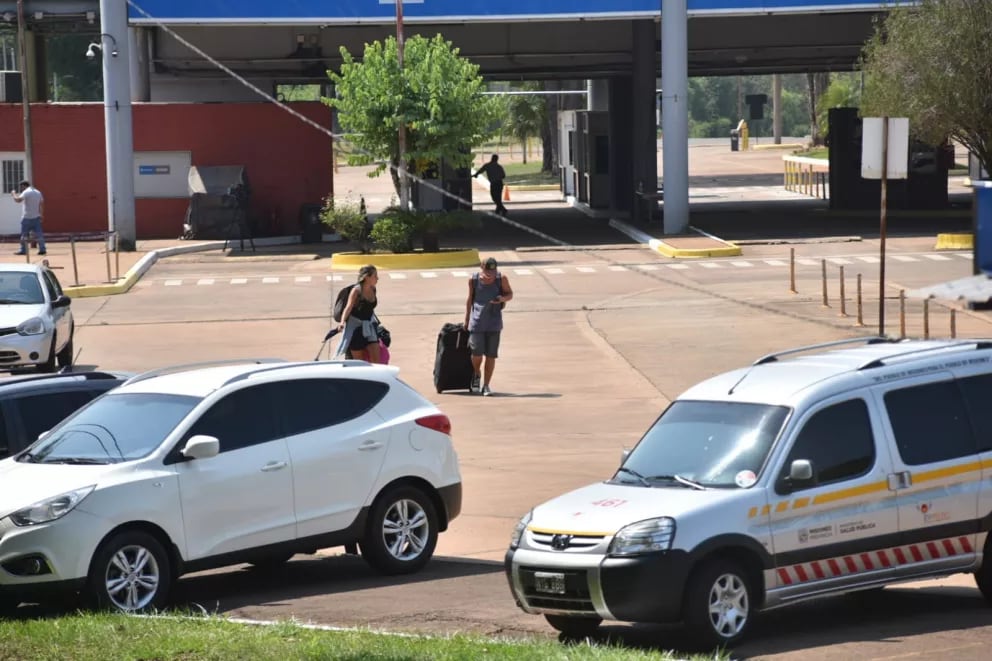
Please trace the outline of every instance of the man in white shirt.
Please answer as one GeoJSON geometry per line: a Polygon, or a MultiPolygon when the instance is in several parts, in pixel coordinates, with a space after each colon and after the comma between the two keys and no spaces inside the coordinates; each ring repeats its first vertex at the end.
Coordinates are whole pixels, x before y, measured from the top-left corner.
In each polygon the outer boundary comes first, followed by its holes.
{"type": "Polygon", "coordinates": [[[33,232],[37,242],[39,255],[46,255],[46,249],[42,227],[42,221],[44,201],[42,193],[31,185],[29,181],[25,180],[19,183],[20,192],[11,192],[13,199],[23,205],[21,225],[20,250],[13,254],[22,255],[27,254],[29,235],[33,232]]]}

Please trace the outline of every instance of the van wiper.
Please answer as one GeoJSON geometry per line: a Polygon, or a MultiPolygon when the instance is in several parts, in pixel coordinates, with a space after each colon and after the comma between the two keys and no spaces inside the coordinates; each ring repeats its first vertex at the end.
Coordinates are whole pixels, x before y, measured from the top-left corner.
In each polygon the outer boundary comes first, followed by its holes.
{"type": "Polygon", "coordinates": [[[620,467],[617,473],[621,472],[629,474],[633,476],[639,480],[644,486],[651,486],[647,478],[646,478],[635,470],[624,467],[620,467]]]}
{"type": "Polygon", "coordinates": [[[689,479],[680,475],[674,474],[670,474],[666,475],[656,475],[647,479],[654,481],[655,480],[670,480],[691,488],[699,490],[708,490],[708,488],[698,482],[689,479]]]}

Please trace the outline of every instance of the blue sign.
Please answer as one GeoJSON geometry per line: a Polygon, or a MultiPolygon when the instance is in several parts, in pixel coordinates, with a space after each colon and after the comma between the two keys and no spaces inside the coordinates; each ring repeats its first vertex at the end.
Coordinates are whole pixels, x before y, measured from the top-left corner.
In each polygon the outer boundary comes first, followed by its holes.
{"type": "Polygon", "coordinates": [[[166,175],[170,174],[171,169],[169,165],[139,165],[139,175],[166,175]]]}
{"type": "MultiPolygon", "coordinates": [[[[131,24],[168,23],[320,23],[388,23],[395,19],[395,0],[237,0],[132,0],[127,4],[131,24]]],[[[507,21],[520,20],[591,18],[658,18],[663,0],[505,0],[502,4],[489,0],[403,0],[403,20],[411,22],[445,22],[469,20],[507,21]]],[[[860,0],[687,0],[688,14],[693,15],[734,15],[835,11],[874,11],[912,0],[887,0],[871,2],[860,0]]]]}

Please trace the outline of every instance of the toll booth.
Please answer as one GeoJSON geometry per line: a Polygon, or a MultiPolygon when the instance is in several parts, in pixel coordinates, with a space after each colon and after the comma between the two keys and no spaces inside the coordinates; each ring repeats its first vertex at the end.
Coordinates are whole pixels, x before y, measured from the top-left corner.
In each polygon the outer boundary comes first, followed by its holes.
{"type": "Polygon", "coordinates": [[[587,205],[591,208],[609,208],[611,201],[609,116],[608,111],[576,111],[576,138],[575,163],[578,201],[587,205]]]}
{"type": "Polygon", "coordinates": [[[563,196],[567,199],[575,199],[577,186],[576,181],[575,152],[576,138],[576,111],[572,110],[558,111],[557,121],[558,125],[560,186],[563,196]]]}
{"type": "Polygon", "coordinates": [[[412,187],[412,200],[415,208],[422,211],[449,211],[459,209],[472,210],[471,169],[454,167],[443,158],[440,163],[426,162],[416,164],[415,173],[424,181],[415,181],[412,187]],[[445,195],[442,190],[450,194],[445,195]]]}
{"type": "MultiPolygon", "coordinates": [[[[880,180],[861,178],[862,122],[857,108],[834,108],[829,110],[829,196],[831,209],[867,210],[880,209],[880,180]]],[[[893,209],[939,209],[948,207],[948,172],[954,162],[954,151],[951,145],[931,146],[911,138],[908,155],[908,178],[903,180],[890,180],[887,184],[887,206],[893,209]]]]}

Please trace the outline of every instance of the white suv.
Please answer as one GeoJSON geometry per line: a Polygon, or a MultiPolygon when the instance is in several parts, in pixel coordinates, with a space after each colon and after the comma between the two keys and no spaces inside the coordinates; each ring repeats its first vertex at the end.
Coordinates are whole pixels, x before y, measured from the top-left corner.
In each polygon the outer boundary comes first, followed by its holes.
{"type": "Polygon", "coordinates": [[[992,341],[900,341],[863,338],[771,354],[746,367],[708,379],[680,395],[650,428],[610,480],[581,488],[533,508],[515,528],[505,562],[512,592],[523,611],[544,614],[550,625],[571,636],[587,635],[605,619],[641,622],[684,622],[704,647],[731,645],[744,635],[755,612],[830,594],[881,587],[889,583],[972,571],[983,595],[992,601],[992,341]]]}
{"type": "Polygon", "coordinates": [[[287,561],[293,554],[338,546],[359,547],[368,564],[388,575],[421,569],[433,555],[438,536],[460,512],[462,488],[448,417],[397,377],[398,368],[353,361],[290,363],[271,361],[241,362],[233,364],[159,370],[139,375],[76,412],[24,451],[0,463],[0,605],[12,606],[48,591],[81,591],[92,604],[131,612],[155,609],[165,605],[171,583],[182,573],[243,562],[269,566],[287,561]]]}

